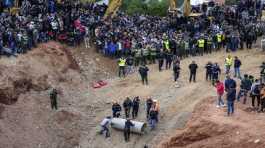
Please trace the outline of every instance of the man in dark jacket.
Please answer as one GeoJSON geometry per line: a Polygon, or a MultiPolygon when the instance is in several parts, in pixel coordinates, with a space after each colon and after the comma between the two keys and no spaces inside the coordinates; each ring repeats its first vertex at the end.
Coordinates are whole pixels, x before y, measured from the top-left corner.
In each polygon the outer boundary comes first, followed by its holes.
{"type": "Polygon", "coordinates": [[[178,80],[180,72],[180,68],[179,63],[175,62],[173,67],[174,77],[174,81],[176,82],[178,80]]]}
{"type": "Polygon", "coordinates": [[[208,62],[205,67],[206,71],[206,81],[210,80],[211,81],[212,80],[212,76],[213,64],[210,62],[208,62]]]}
{"type": "Polygon", "coordinates": [[[221,70],[218,64],[219,63],[215,63],[212,68],[212,83],[214,86],[217,81],[218,79],[219,81],[219,74],[221,74],[221,70]]]}
{"type": "Polygon", "coordinates": [[[159,71],[162,71],[162,69],[164,62],[164,55],[163,51],[160,51],[158,54],[158,61],[159,71]]]}
{"type": "Polygon", "coordinates": [[[51,108],[57,110],[58,109],[57,102],[57,95],[58,93],[56,89],[53,89],[50,94],[51,106],[51,108]]]}
{"type": "Polygon", "coordinates": [[[196,82],[196,73],[198,66],[195,62],[196,61],[191,61],[193,62],[189,65],[190,73],[190,77],[189,81],[190,83],[193,79],[193,82],[196,82]]]}
{"type": "Polygon", "coordinates": [[[146,85],[144,84],[148,85],[148,74],[149,68],[145,65],[141,65],[139,68],[139,73],[141,77],[143,85],[146,85]]]}
{"type": "Polygon", "coordinates": [[[241,81],[240,90],[237,97],[237,101],[239,102],[241,97],[244,96],[243,104],[247,103],[246,102],[248,91],[250,91],[251,87],[251,82],[248,77],[249,76],[245,74],[243,79],[241,81]]]}
{"type": "Polygon", "coordinates": [[[229,116],[233,114],[234,112],[234,102],[236,98],[236,89],[234,88],[232,88],[228,90],[227,95],[227,106],[228,110],[227,115],[229,116]]]}
{"type": "Polygon", "coordinates": [[[153,101],[151,97],[149,97],[146,101],[146,112],[147,110],[146,114],[147,120],[149,118],[150,110],[153,104],[153,101]]]}
{"type": "Polygon", "coordinates": [[[238,57],[236,56],[235,55],[234,64],[234,77],[236,77],[240,79],[241,79],[240,68],[242,64],[238,57]]]}
{"type": "Polygon", "coordinates": [[[124,134],[125,141],[128,142],[130,139],[130,131],[131,127],[135,126],[134,125],[130,120],[131,119],[127,119],[125,123],[124,134]]]}
{"type": "Polygon", "coordinates": [[[129,118],[130,116],[130,111],[132,107],[132,102],[130,98],[128,97],[127,97],[123,104],[123,106],[125,113],[126,118],[129,118]]]}
{"type": "Polygon", "coordinates": [[[132,118],[135,119],[138,115],[139,106],[140,102],[139,96],[135,97],[133,100],[133,104],[132,108],[133,108],[132,114],[132,118]]]}
{"type": "Polygon", "coordinates": [[[120,105],[120,104],[117,103],[119,102],[114,102],[112,106],[113,116],[114,119],[115,117],[119,118],[120,114],[120,113],[122,109],[120,105]]]}

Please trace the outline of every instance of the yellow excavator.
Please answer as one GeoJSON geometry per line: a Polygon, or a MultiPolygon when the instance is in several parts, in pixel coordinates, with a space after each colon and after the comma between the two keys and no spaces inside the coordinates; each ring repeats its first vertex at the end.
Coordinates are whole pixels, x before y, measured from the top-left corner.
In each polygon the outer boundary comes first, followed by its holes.
{"type": "MultiPolygon", "coordinates": [[[[169,0],[169,11],[172,12],[176,13],[180,11],[181,13],[182,11],[182,15],[187,16],[189,16],[191,11],[191,9],[190,0],[183,0],[182,4],[178,9],[176,2],[178,0],[169,0]]],[[[122,4],[122,0],[111,0],[109,4],[109,6],[105,14],[105,18],[110,17],[116,16],[115,15],[116,13],[119,9],[122,4]]]]}

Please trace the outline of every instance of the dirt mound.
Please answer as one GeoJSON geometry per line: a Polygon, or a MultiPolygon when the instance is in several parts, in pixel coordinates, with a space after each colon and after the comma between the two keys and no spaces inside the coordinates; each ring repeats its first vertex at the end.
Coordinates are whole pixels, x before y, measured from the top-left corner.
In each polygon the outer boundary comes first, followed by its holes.
{"type": "Polygon", "coordinates": [[[63,46],[54,42],[50,42],[46,44],[43,44],[24,55],[20,55],[16,58],[9,58],[1,57],[0,62],[0,139],[1,147],[10,148],[20,147],[22,148],[45,147],[72,148],[78,144],[80,136],[81,126],[79,123],[82,115],[71,110],[64,109],[54,112],[50,109],[50,105],[49,92],[50,88],[57,88],[59,91],[59,95],[58,102],[59,108],[67,107],[75,104],[72,98],[78,98],[78,92],[80,88],[84,89],[85,88],[82,83],[79,66],[75,60],[71,55],[71,52],[63,46]]]}
{"type": "Polygon", "coordinates": [[[251,113],[244,111],[247,107],[240,104],[237,105],[236,110],[236,114],[231,117],[224,116],[226,115],[226,110],[216,108],[214,104],[214,98],[210,98],[203,101],[203,103],[199,104],[195,110],[194,110],[192,119],[187,123],[186,127],[182,130],[177,130],[175,135],[170,138],[167,142],[163,142],[159,147],[165,148],[182,147],[194,148],[203,147],[209,148],[214,147],[231,148],[235,147],[242,148],[247,147],[260,148],[265,146],[265,140],[264,142],[265,133],[259,130],[265,126],[264,120],[265,118],[263,114],[251,113]]]}
{"type": "Polygon", "coordinates": [[[70,69],[74,70],[79,71],[79,67],[75,60],[71,56],[69,51],[58,44],[52,42],[48,44],[43,44],[40,48],[34,49],[28,55],[22,56],[17,59],[8,59],[9,64],[6,61],[0,64],[0,72],[1,70],[0,77],[1,75],[0,82],[0,103],[8,105],[15,103],[20,95],[30,91],[30,90],[39,91],[43,91],[48,89],[52,84],[48,82],[55,80],[60,82],[64,82],[66,78],[63,75],[70,69]]]}

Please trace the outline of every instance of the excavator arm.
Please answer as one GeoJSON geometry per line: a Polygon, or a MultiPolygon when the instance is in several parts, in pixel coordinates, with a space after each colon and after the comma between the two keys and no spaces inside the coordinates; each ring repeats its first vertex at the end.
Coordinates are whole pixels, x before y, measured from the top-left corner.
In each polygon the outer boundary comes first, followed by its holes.
{"type": "Polygon", "coordinates": [[[106,11],[104,18],[106,18],[110,16],[113,17],[119,9],[122,4],[122,0],[111,0],[109,4],[108,9],[106,11]]]}

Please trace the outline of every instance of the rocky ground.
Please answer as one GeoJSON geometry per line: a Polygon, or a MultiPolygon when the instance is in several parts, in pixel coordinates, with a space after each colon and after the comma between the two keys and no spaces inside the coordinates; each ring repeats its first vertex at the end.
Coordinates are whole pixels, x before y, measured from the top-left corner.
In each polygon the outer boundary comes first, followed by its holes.
{"type": "MultiPolygon", "coordinates": [[[[0,86],[0,138],[1,148],[72,148],[76,147],[85,148],[141,148],[146,144],[150,147],[175,147],[173,146],[186,147],[193,144],[182,135],[185,140],[178,142],[175,138],[167,139],[167,137],[178,137],[179,130],[176,133],[176,129],[182,129],[191,117],[195,106],[200,102],[206,98],[212,98],[212,101],[204,101],[206,106],[215,111],[212,116],[218,116],[225,119],[228,123],[232,122],[241,114],[236,114],[235,118],[225,118],[225,113],[221,110],[217,110],[213,101],[215,96],[215,90],[210,84],[204,80],[204,66],[208,61],[219,62],[223,68],[224,58],[228,55],[223,52],[215,53],[201,57],[187,58],[181,62],[181,75],[179,83],[180,87],[176,88],[173,82],[172,70],[165,70],[162,72],[158,72],[157,65],[150,65],[150,86],[143,86],[137,73],[132,74],[124,79],[116,78],[117,72],[116,61],[103,57],[91,49],[78,48],[74,49],[52,42],[42,45],[26,54],[20,55],[16,58],[0,58],[0,73],[1,77],[0,86]],[[155,131],[149,131],[144,135],[132,135],[130,143],[125,143],[123,137],[123,133],[112,129],[110,138],[106,139],[102,136],[97,134],[98,129],[98,125],[105,116],[111,115],[111,101],[116,100],[122,103],[126,96],[131,97],[140,96],[141,100],[140,114],[137,120],[145,122],[144,100],[147,96],[151,96],[159,101],[161,106],[160,120],[155,131]],[[188,83],[188,71],[187,67],[193,59],[199,64],[198,79],[197,83],[188,83]],[[53,111],[50,108],[49,92],[50,88],[56,88],[60,91],[59,98],[59,111],[53,111]],[[95,89],[91,88],[91,82],[103,79],[107,81],[108,85],[99,89],[95,89]]],[[[254,49],[249,51],[244,50],[231,54],[239,56],[243,63],[242,72],[258,74],[258,67],[265,58],[265,55],[258,50],[254,49]]],[[[212,118],[206,121],[202,119],[201,130],[209,128],[202,125],[207,125],[215,127],[216,123],[210,123],[212,118]]],[[[195,111],[191,120],[197,119],[195,114],[209,115],[203,110],[195,111]]],[[[203,134],[203,139],[199,138],[195,142],[207,141],[208,137],[203,134]]],[[[226,125],[229,130],[234,124],[226,125]]],[[[222,133],[222,128],[216,128],[222,133]]],[[[259,115],[253,114],[253,118],[259,115]]],[[[251,130],[251,124],[247,127],[251,130]]],[[[187,127],[191,124],[189,121],[187,127]]],[[[211,138],[216,135],[210,135],[211,138]]],[[[216,137],[220,134],[217,132],[216,137]]]]}

